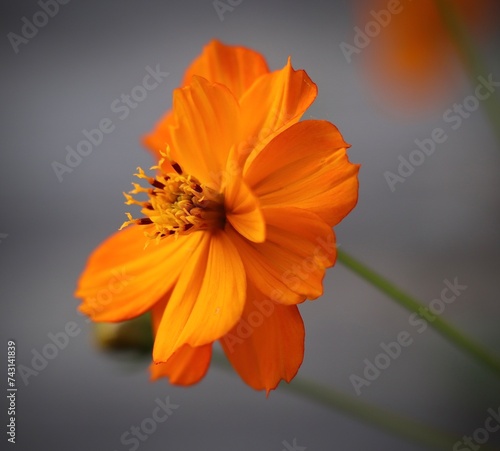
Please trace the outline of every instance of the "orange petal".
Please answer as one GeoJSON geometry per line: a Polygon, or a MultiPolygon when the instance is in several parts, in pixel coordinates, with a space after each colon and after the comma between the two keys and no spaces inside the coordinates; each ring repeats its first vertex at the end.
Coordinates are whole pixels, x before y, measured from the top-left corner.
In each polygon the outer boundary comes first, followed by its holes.
{"type": "Polygon", "coordinates": [[[336,258],[335,239],[332,229],[320,217],[313,213],[293,207],[276,207],[262,209],[266,221],[267,233],[266,242],[258,244],[249,242],[229,228],[226,229],[239,250],[243,260],[249,283],[253,284],[263,293],[271,299],[282,304],[298,304],[307,298],[314,299],[323,293],[322,282],[326,268],[332,266],[336,258]]]}
{"type": "Polygon", "coordinates": [[[145,239],[143,226],[132,226],[116,233],[97,248],[89,258],[86,267],[79,280],[75,296],[84,299],[78,310],[88,315],[95,321],[123,321],[139,315],[150,309],[152,305],[160,299],[162,295],[174,285],[183,267],[190,248],[198,245],[200,238],[195,234],[182,236],[177,240],[173,237],[164,239],[157,245],[153,243],[144,249],[145,239]]]}
{"type": "Polygon", "coordinates": [[[245,299],[246,283],[244,268],[237,250],[223,230],[211,232],[199,232],[203,237],[193,255],[189,257],[168,302],[157,332],[153,352],[153,361],[158,362],[166,362],[175,351],[186,344],[196,347],[215,341],[231,329],[241,316],[245,299]]]}
{"type": "Polygon", "coordinates": [[[168,377],[171,384],[187,386],[198,383],[206,374],[210,365],[212,350],[212,343],[206,345],[194,348],[188,345],[184,345],[171,356],[166,363],[152,363],[150,366],[151,379],[154,380],[164,377],[168,377]]]}
{"type": "Polygon", "coordinates": [[[185,172],[198,178],[202,183],[217,184],[220,179],[220,175],[225,169],[229,153],[238,133],[239,109],[236,99],[224,86],[211,83],[203,78],[194,76],[189,86],[174,91],[174,111],[176,126],[171,128],[171,144],[172,158],[179,163],[185,172]]]}
{"type": "MultiPolygon", "coordinates": [[[[195,348],[185,345],[175,352],[166,363],[152,363],[150,366],[151,379],[155,380],[162,377],[168,377],[171,384],[182,385],[191,385],[200,381],[206,373],[210,364],[212,348],[211,343],[203,346],[195,348]]],[[[158,329],[166,306],[171,293],[170,293],[161,300],[155,304],[152,310],[152,317],[153,331],[155,335],[158,329]]]]}
{"type": "Polygon", "coordinates": [[[296,306],[283,306],[270,301],[262,294],[251,288],[248,293],[248,298],[252,302],[247,302],[242,318],[234,328],[220,340],[226,355],[234,368],[248,385],[257,390],[266,390],[268,394],[270,390],[275,389],[281,380],[290,382],[296,374],[303,360],[304,348],[304,328],[302,319],[296,306]]]}
{"type": "Polygon", "coordinates": [[[174,117],[171,111],[169,111],[163,115],[159,121],[155,125],[152,131],[142,137],[142,144],[150,150],[151,150],[156,160],[160,160],[162,157],[161,153],[166,151],[171,142],[170,133],[170,128],[174,123],[174,117]]]}
{"type": "Polygon", "coordinates": [[[282,69],[260,77],[245,93],[240,100],[242,129],[235,158],[240,164],[248,157],[250,162],[272,137],[298,121],[317,96],[317,87],[303,70],[294,70],[289,59],[287,65],[282,69]]]}
{"type": "MultiPolygon", "coordinates": [[[[181,87],[189,85],[194,75],[200,76],[212,82],[223,84],[238,98],[252,85],[257,78],[269,72],[266,62],[261,54],[250,49],[238,46],[228,46],[217,40],[213,40],[205,46],[201,55],[195,59],[185,73],[181,87]]],[[[151,132],[144,136],[142,141],[145,146],[152,150],[158,160],[160,157],[160,152],[164,152],[171,141],[169,128],[174,123],[173,115],[170,110],[160,119],[151,132]]]]}
{"type": "Polygon", "coordinates": [[[151,316],[152,328],[154,336],[156,336],[163,314],[169,299],[172,293],[172,290],[170,290],[152,307],[151,312],[151,316]]]}
{"type": "Polygon", "coordinates": [[[239,233],[249,240],[255,242],[260,243],[266,240],[266,229],[264,220],[258,199],[255,197],[246,184],[240,177],[234,175],[229,181],[225,191],[225,200],[226,218],[239,233]]]}
{"type": "Polygon", "coordinates": [[[327,121],[309,120],[295,124],[273,139],[254,160],[244,175],[244,179],[261,202],[261,206],[293,206],[311,211],[317,214],[332,227],[343,219],[356,204],[358,193],[358,183],[357,176],[359,165],[351,164],[348,160],[346,153],[347,144],[335,126],[327,121]]]}
{"type": "Polygon", "coordinates": [[[223,84],[238,98],[251,86],[258,77],[269,72],[267,64],[264,58],[260,53],[244,47],[226,45],[217,40],[213,40],[205,46],[202,53],[191,65],[186,72],[182,85],[185,86],[191,82],[193,76],[197,75],[213,82],[223,84]]]}

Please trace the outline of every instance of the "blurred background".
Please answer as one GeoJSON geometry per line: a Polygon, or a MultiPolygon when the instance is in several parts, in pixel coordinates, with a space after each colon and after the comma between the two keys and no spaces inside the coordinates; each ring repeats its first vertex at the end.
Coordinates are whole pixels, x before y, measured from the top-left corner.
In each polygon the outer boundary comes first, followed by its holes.
{"type": "MultiPolygon", "coordinates": [[[[325,118],[335,123],[351,145],[350,160],[361,164],[359,205],[336,230],[340,246],[428,304],[455,278],[466,287],[441,315],[490,350],[500,355],[499,250],[500,146],[484,108],[485,101],[474,99],[479,75],[500,82],[498,9],[485,2],[467,2],[476,8],[458,7],[485,67],[470,81],[434,10],[415,11],[419,2],[266,0],[67,1],[43,8],[44,2],[6,0],[0,8],[2,80],[0,195],[0,285],[2,292],[1,338],[4,347],[9,339],[17,341],[17,363],[24,366],[23,378],[17,370],[17,450],[92,450],[272,450],[293,449],[322,450],[388,450],[411,451],[426,449],[280,389],[266,396],[247,387],[235,373],[213,364],[203,382],[189,389],[170,386],[166,380],[150,383],[146,361],[136,364],[102,354],[94,345],[91,325],[76,311],[75,284],[90,252],[125,220],[122,191],[128,191],[136,167],[153,164],[149,154],[141,148],[140,139],[171,105],[171,92],[180,83],[184,70],[212,37],[263,52],[272,70],[282,68],[290,54],[294,68],[304,68],[319,87],[319,96],[303,118],[325,118]],[[179,408],[143,440],[123,442],[123,434],[142,423],[167,396],[179,408]],[[67,172],[55,163],[66,165],[67,146],[73,148],[106,117],[114,128],[67,172]],[[141,84],[148,67],[157,67],[169,74],[133,108],[119,100],[141,84]],[[397,172],[402,160],[419,161],[415,140],[429,139],[437,127],[446,135],[407,177],[397,172]],[[65,329],[73,334],[51,360],[33,365],[33,357],[65,329]],[[398,12],[379,13],[394,4],[398,12]]],[[[460,439],[484,426],[489,410],[500,408],[500,382],[429,328],[421,332],[408,322],[411,315],[338,263],[326,276],[324,297],[301,306],[306,328],[306,356],[298,376],[321,383],[362,400],[445,430],[460,439]],[[414,342],[357,396],[350,377],[363,375],[366,359],[372,361],[401,331],[408,331],[414,342]]],[[[500,447],[500,431],[490,435],[488,445],[500,447]]]]}

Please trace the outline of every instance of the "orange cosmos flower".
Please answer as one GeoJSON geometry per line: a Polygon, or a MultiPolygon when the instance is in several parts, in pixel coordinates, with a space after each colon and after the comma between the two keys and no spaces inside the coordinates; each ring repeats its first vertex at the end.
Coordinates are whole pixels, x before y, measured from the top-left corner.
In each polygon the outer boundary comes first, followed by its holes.
{"type": "Polygon", "coordinates": [[[270,72],[261,54],[245,48],[228,46],[213,40],[187,70],[182,87],[174,91],[173,108],[144,140],[159,157],[155,177],[148,177],[140,167],[136,176],[150,184],[149,189],[134,183],[134,190],[126,194],[127,204],[140,204],[143,217],[135,220],[130,214],[125,227],[107,240],[92,254],[80,279],[76,295],[84,300],[79,309],[96,321],[124,321],[151,310],[155,337],[151,370],[153,379],[166,375],[175,384],[189,385],[199,381],[208,370],[214,340],[219,340],[227,356],[244,381],[256,389],[273,390],[281,379],[291,381],[302,362],[304,349],[304,326],[296,304],[321,296],[324,271],[335,263],[335,253],[333,228],[357,203],[358,166],[350,163],[346,155],[346,144],[336,127],[329,122],[316,120],[297,122],[316,96],[317,88],[304,71],[293,69],[289,60],[283,69],[270,72]]]}
{"type": "MultiPolygon", "coordinates": [[[[461,74],[457,69],[459,58],[456,45],[440,13],[437,0],[390,0],[359,0],[355,2],[356,20],[359,25],[358,39],[363,47],[357,50],[367,66],[364,72],[375,82],[378,94],[398,104],[421,107],[441,99],[454,86],[459,86],[461,74]]],[[[449,6],[470,32],[486,30],[495,5],[491,0],[447,0],[449,6]]]]}

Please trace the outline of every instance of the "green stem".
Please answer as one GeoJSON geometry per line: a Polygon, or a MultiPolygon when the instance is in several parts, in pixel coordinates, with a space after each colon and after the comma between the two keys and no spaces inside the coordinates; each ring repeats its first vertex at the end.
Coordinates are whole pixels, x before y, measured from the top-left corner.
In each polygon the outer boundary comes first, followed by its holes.
{"type": "Polygon", "coordinates": [[[290,385],[281,384],[280,389],[289,391],[319,403],[325,406],[341,412],[390,433],[434,449],[450,450],[457,441],[457,438],[396,414],[374,406],[340,392],[297,377],[290,385]]]}
{"type": "MultiPolygon", "coordinates": [[[[435,0],[443,22],[458,51],[470,80],[475,86],[478,82],[477,77],[482,76],[487,78],[490,73],[476,48],[466,27],[451,0],[435,0]]],[[[500,104],[494,91],[487,100],[483,101],[484,108],[498,140],[500,141],[500,104]]]]}
{"type": "MultiPolygon", "coordinates": [[[[402,291],[392,283],[343,251],[338,248],[338,261],[394,300],[400,305],[410,311],[418,313],[425,306],[414,298],[402,291]]],[[[476,361],[493,371],[500,377],[500,359],[462,333],[457,329],[438,316],[434,316],[434,320],[427,323],[443,336],[460,349],[476,359],[476,361]]]]}
{"type": "MultiPolygon", "coordinates": [[[[369,404],[353,397],[304,379],[297,377],[289,384],[280,384],[279,391],[288,391],[295,394],[361,421],[369,424],[387,432],[433,449],[450,450],[459,439],[458,435],[454,436],[426,426],[414,421],[369,404]]],[[[224,369],[231,369],[230,365],[222,353],[218,351],[214,351],[212,359],[213,363],[224,369]]]]}

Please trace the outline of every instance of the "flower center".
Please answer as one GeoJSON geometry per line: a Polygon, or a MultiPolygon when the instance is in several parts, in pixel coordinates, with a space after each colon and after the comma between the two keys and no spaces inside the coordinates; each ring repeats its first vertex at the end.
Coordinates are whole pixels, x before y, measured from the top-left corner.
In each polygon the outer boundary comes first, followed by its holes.
{"type": "Polygon", "coordinates": [[[211,188],[202,184],[194,177],[184,173],[177,163],[171,161],[171,165],[176,172],[166,174],[161,171],[162,159],[158,165],[151,168],[160,171],[156,178],[147,176],[141,167],[137,168],[138,173],[134,175],[141,179],[146,179],[152,188],[145,188],[136,183],[131,183],[135,188],[128,193],[124,193],[127,205],[138,205],[142,207],[143,218],[133,218],[130,213],[126,213],[129,220],[123,223],[120,229],[132,224],[148,226],[145,230],[145,234],[149,239],[146,245],[153,239],[158,242],[163,238],[170,235],[183,235],[199,230],[205,230],[224,227],[225,219],[223,196],[211,188]],[[148,197],[147,201],[136,200],[131,194],[145,193],[148,197]]]}

